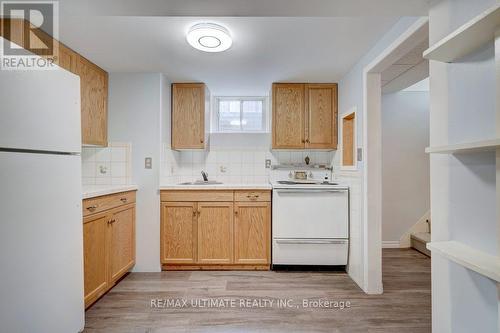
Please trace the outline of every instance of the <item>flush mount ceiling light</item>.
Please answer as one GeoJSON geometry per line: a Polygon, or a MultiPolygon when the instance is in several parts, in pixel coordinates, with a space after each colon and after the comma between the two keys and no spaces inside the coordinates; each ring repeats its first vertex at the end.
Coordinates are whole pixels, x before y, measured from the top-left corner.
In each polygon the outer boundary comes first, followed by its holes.
{"type": "Polygon", "coordinates": [[[191,27],[187,35],[187,40],[190,45],[195,48],[202,51],[209,52],[221,52],[226,50],[231,47],[232,43],[232,39],[230,35],[228,30],[224,27],[216,24],[210,23],[200,23],[202,24],[197,24],[191,27]]]}

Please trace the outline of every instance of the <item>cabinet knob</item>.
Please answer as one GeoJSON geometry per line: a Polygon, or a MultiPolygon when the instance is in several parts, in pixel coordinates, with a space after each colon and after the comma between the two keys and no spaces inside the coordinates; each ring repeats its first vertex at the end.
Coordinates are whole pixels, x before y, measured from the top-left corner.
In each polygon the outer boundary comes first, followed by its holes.
{"type": "Polygon", "coordinates": [[[235,215],[238,215],[238,211],[236,209],[234,212],[235,215]]]}
{"type": "Polygon", "coordinates": [[[200,143],[204,143],[204,139],[200,139],[200,143]]]}
{"type": "Polygon", "coordinates": [[[307,141],[305,142],[310,143],[310,140],[308,139],[305,140],[307,141]]]}
{"type": "Polygon", "coordinates": [[[305,143],[305,140],[303,139],[300,141],[303,143],[305,143]]]}
{"type": "Polygon", "coordinates": [[[195,210],[193,210],[193,216],[194,218],[197,214],[197,211],[195,210]]]}
{"type": "Polygon", "coordinates": [[[121,198],[120,200],[124,203],[128,202],[127,201],[127,198],[121,198]]]}
{"type": "Polygon", "coordinates": [[[98,205],[93,205],[86,208],[86,209],[92,212],[96,210],[97,206],[98,205]]]}

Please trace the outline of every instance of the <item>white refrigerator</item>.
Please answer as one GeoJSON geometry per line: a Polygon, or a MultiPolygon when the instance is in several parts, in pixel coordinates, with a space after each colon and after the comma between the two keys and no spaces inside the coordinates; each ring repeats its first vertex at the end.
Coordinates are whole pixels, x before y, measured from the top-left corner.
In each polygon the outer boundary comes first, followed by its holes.
{"type": "Polygon", "coordinates": [[[45,71],[0,71],[0,332],[33,333],[76,333],[84,329],[83,241],[81,175],[80,82],[78,76],[61,69],[45,71]]]}

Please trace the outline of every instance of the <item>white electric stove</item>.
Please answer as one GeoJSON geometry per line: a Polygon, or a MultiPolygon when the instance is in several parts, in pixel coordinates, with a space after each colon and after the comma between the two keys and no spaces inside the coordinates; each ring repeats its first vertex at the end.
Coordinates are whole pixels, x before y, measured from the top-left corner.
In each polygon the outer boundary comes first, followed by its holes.
{"type": "Polygon", "coordinates": [[[347,265],[348,259],[349,237],[349,187],[332,182],[332,173],[329,169],[305,167],[299,169],[281,168],[272,169],[270,180],[273,187],[272,232],[272,266],[279,265],[347,265]]]}

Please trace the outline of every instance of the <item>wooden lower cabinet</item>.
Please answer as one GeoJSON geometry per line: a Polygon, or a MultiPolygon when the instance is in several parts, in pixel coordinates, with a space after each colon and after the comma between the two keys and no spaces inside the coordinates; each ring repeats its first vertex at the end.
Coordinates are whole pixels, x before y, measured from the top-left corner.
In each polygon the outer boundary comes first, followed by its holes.
{"type": "Polygon", "coordinates": [[[109,216],[106,214],[99,214],[84,219],[83,229],[84,251],[84,285],[85,305],[88,305],[102,295],[108,288],[107,257],[108,259],[107,234],[109,216]]]}
{"type": "Polygon", "coordinates": [[[196,264],[197,239],[196,237],[197,233],[197,204],[193,202],[167,202],[161,204],[161,239],[160,243],[161,253],[161,262],[165,264],[196,264]]]}
{"type": "Polygon", "coordinates": [[[231,264],[233,259],[233,202],[202,202],[198,204],[198,263],[203,264],[231,264]]]}
{"type": "MultiPolygon", "coordinates": [[[[116,282],[128,272],[132,268],[135,263],[135,203],[123,204],[111,209],[91,215],[85,216],[83,220],[84,269],[84,300],[86,309],[116,284],[116,282]]],[[[107,200],[106,196],[101,200],[107,200]]],[[[97,199],[87,199],[95,201],[97,199]]]]}
{"type": "Polygon", "coordinates": [[[235,253],[234,261],[238,264],[268,264],[270,261],[270,245],[271,241],[270,234],[270,225],[271,207],[270,202],[236,202],[235,207],[234,238],[234,247],[235,253]]]}
{"type": "Polygon", "coordinates": [[[213,198],[214,201],[167,201],[161,203],[161,262],[163,270],[227,269],[269,269],[270,261],[270,228],[271,214],[270,191],[263,191],[243,193],[224,191],[224,197],[216,191],[201,191],[191,191],[188,196],[184,191],[162,191],[161,197],[171,200],[182,200],[186,198],[213,198]],[[223,198],[245,198],[245,202],[219,201],[223,198]]]}
{"type": "Polygon", "coordinates": [[[114,283],[133,267],[135,260],[135,203],[124,207],[113,210],[112,217],[109,229],[109,280],[114,283]]]}

